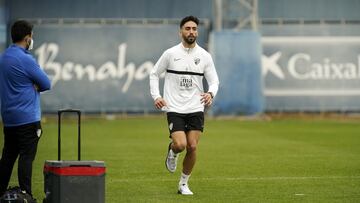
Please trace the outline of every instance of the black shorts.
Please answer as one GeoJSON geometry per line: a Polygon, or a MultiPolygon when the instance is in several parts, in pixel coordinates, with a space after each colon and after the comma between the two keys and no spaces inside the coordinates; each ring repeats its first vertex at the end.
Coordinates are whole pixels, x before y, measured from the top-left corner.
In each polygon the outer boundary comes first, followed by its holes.
{"type": "Polygon", "coordinates": [[[198,112],[186,114],[177,113],[173,112],[168,112],[167,115],[168,127],[170,134],[176,131],[182,131],[186,132],[192,130],[198,130],[202,132],[203,132],[204,124],[204,112],[198,112]]]}

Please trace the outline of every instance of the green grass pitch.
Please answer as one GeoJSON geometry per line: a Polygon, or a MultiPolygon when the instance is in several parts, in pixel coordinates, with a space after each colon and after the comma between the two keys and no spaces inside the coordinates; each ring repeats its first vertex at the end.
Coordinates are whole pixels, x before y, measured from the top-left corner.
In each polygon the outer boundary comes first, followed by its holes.
{"type": "MultiPolygon", "coordinates": [[[[175,174],[171,174],[165,169],[164,160],[169,139],[165,117],[125,118],[112,120],[100,119],[83,119],[82,126],[82,160],[104,160],[107,168],[106,179],[106,203],[133,202],[292,202],[360,202],[360,126],[359,121],[342,120],[322,120],[285,119],[269,121],[246,121],[234,119],[221,120],[217,119],[206,119],[205,130],[198,147],[198,160],[189,183],[195,195],[186,197],[176,194],[181,167],[181,163],[184,153],[180,156],[178,168],[175,174]]],[[[33,180],[33,188],[35,197],[40,201],[44,198],[42,169],[45,160],[57,160],[57,119],[47,119],[43,124],[44,133],[39,144],[37,157],[34,163],[33,180]]],[[[77,158],[76,139],[76,119],[66,119],[63,125],[62,159],[67,160],[73,160],[77,158]]],[[[16,169],[14,169],[11,185],[17,185],[16,169]]],[[[3,134],[0,140],[1,148],[3,144],[3,134]]]]}

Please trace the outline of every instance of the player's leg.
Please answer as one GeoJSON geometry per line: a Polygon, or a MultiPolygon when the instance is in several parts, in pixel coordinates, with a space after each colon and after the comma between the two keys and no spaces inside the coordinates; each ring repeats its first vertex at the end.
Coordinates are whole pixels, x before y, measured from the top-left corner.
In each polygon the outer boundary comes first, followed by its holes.
{"type": "Polygon", "coordinates": [[[25,191],[32,196],[31,181],[32,183],[32,165],[36,155],[38,143],[41,135],[41,125],[40,122],[28,124],[24,126],[18,131],[19,139],[18,138],[20,150],[18,164],[18,175],[19,185],[21,189],[25,191]]]}
{"type": "Polygon", "coordinates": [[[188,130],[186,133],[187,144],[186,148],[187,150],[186,155],[184,159],[183,166],[183,173],[187,175],[190,175],[195,164],[196,160],[196,151],[199,140],[204,127],[204,113],[202,112],[197,112],[189,114],[188,113],[186,120],[186,125],[188,130]]]}
{"type": "Polygon", "coordinates": [[[175,172],[177,165],[178,154],[184,150],[185,150],[187,144],[186,140],[185,127],[184,115],[183,114],[171,113],[167,113],[167,118],[169,127],[170,137],[172,139],[168,147],[166,160],[165,161],[166,168],[171,172],[175,172]]]}
{"type": "Polygon", "coordinates": [[[177,162],[179,155],[179,153],[183,151],[186,147],[186,137],[185,132],[181,131],[177,131],[171,134],[172,140],[169,145],[168,147],[168,151],[167,156],[165,162],[166,167],[168,170],[168,171],[172,173],[176,171],[177,166],[177,162]]]}
{"type": "Polygon", "coordinates": [[[192,113],[187,115],[186,121],[186,125],[188,130],[186,134],[187,141],[187,145],[186,147],[187,151],[185,157],[183,161],[183,170],[180,178],[179,185],[179,193],[185,195],[191,195],[193,194],[189,188],[188,185],[188,180],[196,162],[197,152],[197,148],[199,141],[201,135],[203,130],[204,124],[204,113],[202,112],[195,112],[197,113],[192,113]]]}
{"type": "Polygon", "coordinates": [[[191,195],[193,194],[191,190],[189,189],[188,182],[191,173],[193,169],[196,162],[196,159],[197,147],[200,137],[201,133],[202,132],[197,130],[187,131],[187,145],[186,149],[187,149],[185,157],[183,161],[183,170],[180,179],[179,184],[179,188],[178,193],[180,194],[187,195],[191,195]]]}
{"type": "Polygon", "coordinates": [[[187,145],[187,139],[186,135],[184,131],[176,131],[172,133],[171,134],[171,140],[172,138],[171,147],[172,151],[177,154],[178,153],[180,153],[186,149],[187,145]]]}
{"type": "Polygon", "coordinates": [[[5,127],[4,130],[4,145],[0,162],[0,195],[1,195],[6,191],[8,184],[9,183],[12,171],[19,152],[16,136],[17,135],[13,133],[13,127],[9,128],[5,127]]]}
{"type": "Polygon", "coordinates": [[[186,154],[183,163],[183,173],[187,175],[190,175],[192,171],[196,161],[196,157],[197,147],[200,137],[201,133],[201,131],[193,130],[187,132],[187,139],[186,154]]]}

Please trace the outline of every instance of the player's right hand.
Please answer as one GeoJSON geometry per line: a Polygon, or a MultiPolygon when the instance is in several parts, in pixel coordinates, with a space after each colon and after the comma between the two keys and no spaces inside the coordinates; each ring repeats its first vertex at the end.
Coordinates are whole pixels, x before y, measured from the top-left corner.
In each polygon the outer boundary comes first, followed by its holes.
{"type": "Polygon", "coordinates": [[[160,98],[158,98],[154,101],[154,105],[157,109],[161,109],[165,106],[167,106],[166,102],[165,101],[161,96],[160,98]]]}

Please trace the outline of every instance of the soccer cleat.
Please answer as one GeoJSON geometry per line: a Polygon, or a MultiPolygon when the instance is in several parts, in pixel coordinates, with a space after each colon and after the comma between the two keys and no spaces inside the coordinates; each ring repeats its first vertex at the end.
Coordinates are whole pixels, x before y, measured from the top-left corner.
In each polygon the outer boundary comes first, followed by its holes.
{"type": "Polygon", "coordinates": [[[179,185],[178,194],[185,195],[193,195],[193,193],[189,188],[187,184],[181,184],[179,185]]]}
{"type": "Polygon", "coordinates": [[[174,173],[176,169],[177,165],[178,154],[176,154],[172,151],[171,146],[172,142],[171,141],[168,147],[168,151],[167,156],[165,162],[166,168],[167,168],[169,172],[174,173]]]}

